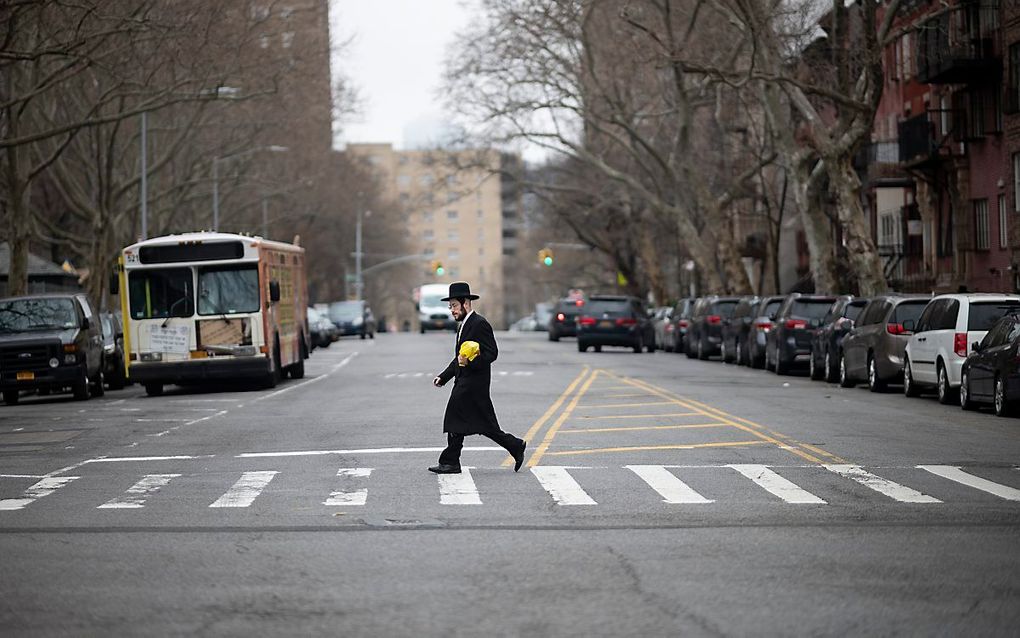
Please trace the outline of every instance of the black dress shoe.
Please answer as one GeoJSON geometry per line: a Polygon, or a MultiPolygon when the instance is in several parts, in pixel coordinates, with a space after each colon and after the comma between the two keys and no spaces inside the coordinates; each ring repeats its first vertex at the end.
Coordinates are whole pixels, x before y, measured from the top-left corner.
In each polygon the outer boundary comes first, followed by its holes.
{"type": "Polygon", "coordinates": [[[515,461],[514,470],[516,473],[522,467],[524,460],[527,443],[526,441],[522,441],[522,444],[517,454],[513,455],[515,461]]]}
{"type": "Polygon", "coordinates": [[[440,464],[435,466],[429,467],[428,470],[434,473],[441,474],[456,474],[461,473],[461,469],[459,466],[455,466],[446,464],[440,464]]]}

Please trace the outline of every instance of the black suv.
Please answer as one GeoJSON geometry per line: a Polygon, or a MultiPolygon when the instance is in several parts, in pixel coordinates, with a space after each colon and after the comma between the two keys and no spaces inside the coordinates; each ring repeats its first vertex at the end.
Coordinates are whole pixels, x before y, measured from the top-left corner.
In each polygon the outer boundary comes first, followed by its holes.
{"type": "Polygon", "coordinates": [[[812,338],[812,356],[809,367],[811,380],[824,380],[834,384],[839,377],[838,364],[844,338],[852,329],[857,318],[867,303],[868,299],[846,295],[839,297],[822,320],[821,325],[812,338]]]}
{"type": "Polygon", "coordinates": [[[728,297],[710,296],[699,299],[696,303],[687,337],[687,356],[693,358],[706,359],[715,354],[719,354],[722,340],[722,332],[723,322],[731,317],[741,297],[728,297]]]}
{"type": "Polygon", "coordinates": [[[17,404],[21,390],[52,391],[70,387],[76,399],[83,400],[104,394],[104,343],[101,323],[85,295],[70,293],[25,296],[0,299],[0,389],[6,404],[17,404]]]}
{"type": "Polygon", "coordinates": [[[556,305],[551,312],[548,324],[548,339],[554,342],[565,336],[576,336],[576,319],[583,309],[584,301],[578,298],[563,298],[556,305]]]}
{"type": "Polygon", "coordinates": [[[604,345],[630,347],[638,354],[645,347],[649,353],[654,351],[654,329],[646,308],[641,300],[635,297],[602,295],[591,296],[583,308],[577,323],[577,336],[578,350],[585,353],[592,345],[598,353],[604,345]]]}
{"type": "Polygon", "coordinates": [[[811,356],[813,334],[836,300],[835,296],[804,295],[799,293],[791,293],[778,311],[773,329],[769,332],[766,342],[766,368],[770,368],[780,375],[788,374],[793,365],[809,363],[811,356]]]}

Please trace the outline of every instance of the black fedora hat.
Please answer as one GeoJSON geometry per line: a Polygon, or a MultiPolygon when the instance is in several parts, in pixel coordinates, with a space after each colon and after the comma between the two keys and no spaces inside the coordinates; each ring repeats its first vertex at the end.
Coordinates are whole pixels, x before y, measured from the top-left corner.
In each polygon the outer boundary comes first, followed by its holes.
{"type": "Polygon", "coordinates": [[[469,283],[461,281],[459,282],[454,282],[450,284],[448,297],[440,299],[443,301],[448,301],[452,299],[465,298],[471,300],[479,299],[479,296],[471,293],[469,283]]]}

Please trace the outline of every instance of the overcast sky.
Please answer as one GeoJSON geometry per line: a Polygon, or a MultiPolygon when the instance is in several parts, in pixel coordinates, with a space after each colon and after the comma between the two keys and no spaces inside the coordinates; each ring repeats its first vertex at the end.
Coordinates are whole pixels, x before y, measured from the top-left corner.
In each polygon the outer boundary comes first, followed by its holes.
{"type": "Polygon", "coordinates": [[[347,48],[334,55],[332,67],[353,83],[362,101],[361,113],[343,126],[334,144],[339,148],[348,142],[389,142],[400,148],[409,148],[435,138],[450,119],[443,112],[439,91],[445,51],[455,33],[465,25],[471,14],[463,0],[330,0],[331,39],[336,43],[353,38],[347,48]]]}

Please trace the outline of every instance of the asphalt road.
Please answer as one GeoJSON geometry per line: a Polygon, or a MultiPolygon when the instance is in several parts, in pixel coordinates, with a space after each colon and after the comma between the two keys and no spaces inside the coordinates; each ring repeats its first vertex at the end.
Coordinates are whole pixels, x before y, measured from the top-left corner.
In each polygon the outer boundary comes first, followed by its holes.
{"type": "Polygon", "coordinates": [[[504,452],[482,437],[468,438],[461,475],[438,477],[426,471],[443,447],[442,416],[449,390],[431,387],[431,379],[452,356],[452,334],[381,334],[373,341],[347,340],[313,353],[305,380],[287,382],[272,391],[230,387],[175,388],[152,399],[135,386],[83,404],[64,396],[29,398],[0,412],[0,634],[15,635],[299,634],[413,636],[953,634],[1016,635],[1020,619],[1020,422],[890,393],[877,394],[659,352],[639,355],[622,349],[580,354],[571,339],[550,344],[543,334],[500,333],[492,396],[504,428],[529,440],[527,466],[515,475],[504,452]]]}

